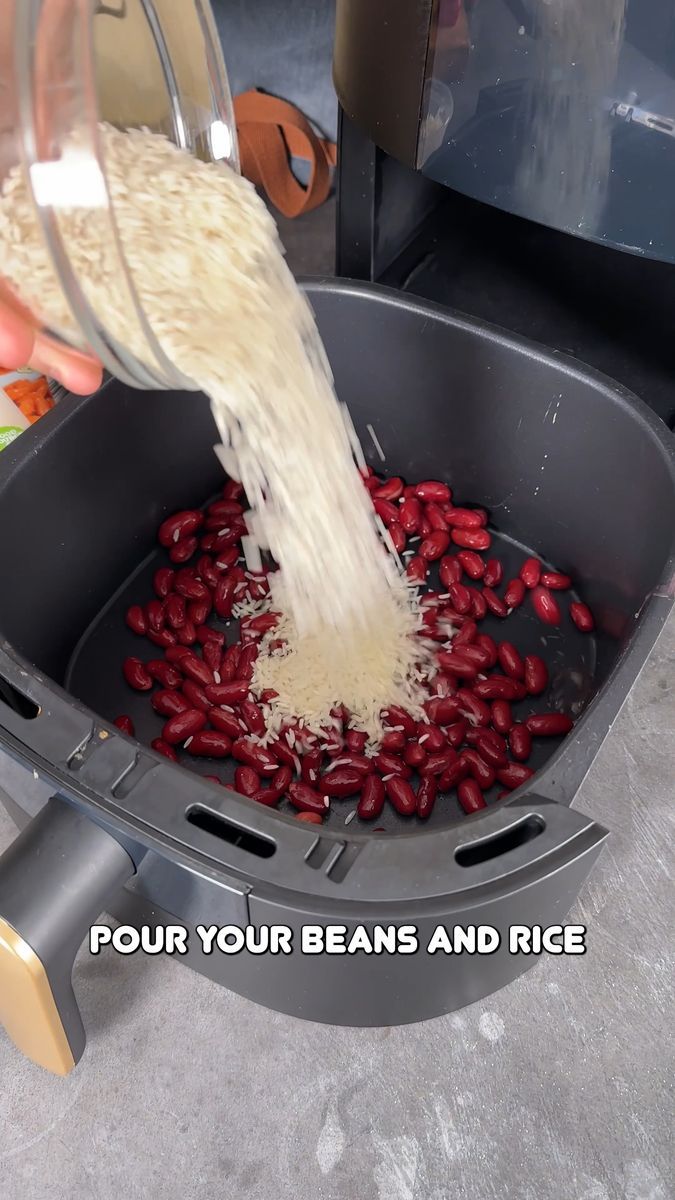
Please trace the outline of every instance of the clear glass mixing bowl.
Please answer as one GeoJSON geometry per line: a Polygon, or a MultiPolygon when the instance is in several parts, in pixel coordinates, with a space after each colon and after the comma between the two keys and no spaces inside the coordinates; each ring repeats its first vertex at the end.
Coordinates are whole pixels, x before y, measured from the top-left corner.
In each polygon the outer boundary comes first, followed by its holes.
{"type": "MultiPolygon", "coordinates": [[[[79,332],[78,338],[57,328],[45,328],[34,313],[30,318],[48,337],[93,352],[113,375],[138,388],[191,388],[196,385],[182,375],[163,352],[145,316],[129,270],[107,182],[99,125],[103,120],[121,129],[141,127],[167,135],[175,144],[205,160],[222,161],[239,170],[236,131],[229,84],[209,0],[0,0],[0,187],[11,169],[23,167],[45,244],[79,332]],[[104,311],[96,311],[75,272],[59,223],[63,206],[98,210],[123,288],[148,353],[133,355],[110,334],[104,311]],[[82,151],[74,155],[67,145],[74,129],[78,130],[82,151]]],[[[11,302],[22,308],[20,297],[11,294],[11,302]]]]}

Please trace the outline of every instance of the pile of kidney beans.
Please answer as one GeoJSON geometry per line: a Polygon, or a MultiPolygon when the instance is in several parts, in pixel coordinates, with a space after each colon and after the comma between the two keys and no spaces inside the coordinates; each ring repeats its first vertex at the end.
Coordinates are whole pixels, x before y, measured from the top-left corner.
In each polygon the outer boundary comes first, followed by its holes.
{"type": "MultiPolygon", "coordinates": [[[[492,540],[484,509],[454,506],[450,487],[437,480],[407,486],[399,477],[382,479],[369,469],[363,481],[399,555],[405,554],[407,577],[419,585],[423,624],[420,635],[438,643],[438,673],[428,686],[427,721],[418,721],[396,705],[383,712],[386,730],[377,754],[366,756],[366,734],[348,727],[349,715],[341,706],[332,711],[343,730],[327,729],[322,740],[293,724],[265,748],[256,740],[266,732],[263,711],[249,689],[260,640],[278,620],[272,612],[240,618],[237,641],[226,646],[225,629],[232,625],[233,605],[246,599],[261,600],[270,592],[266,570],[257,575],[243,569],[241,538],[246,533],[243,488],[231,480],[205,511],[183,510],[163,520],[157,535],[171,565],[159,566],[154,575],[155,600],[128,608],[127,625],[156,648],[151,658],[127,657],[122,668],[128,687],[148,693],[153,709],[165,719],[161,737],[151,741],[152,748],[176,762],[178,746],[191,757],[235,760],[234,789],[262,804],[276,807],[285,797],[301,820],[322,824],[333,799],[357,797],[356,814],[363,820],[377,820],[387,800],[401,816],[428,818],[439,796],[456,791],[462,809],[469,815],[485,807],[484,792],[498,782],[506,795],[534,774],[527,764],[534,738],[567,735],[574,722],[560,711],[531,715],[520,722],[514,709],[518,702],[545,693],[549,680],[547,665],[539,655],[522,655],[507,636],[498,642],[479,628],[488,613],[503,619],[527,601],[543,624],[554,626],[569,618],[582,633],[594,630],[593,616],[585,603],[571,602],[564,619],[560,599],[573,583],[566,574],[546,570],[535,556],[525,559],[516,577],[504,582],[502,562],[489,555],[492,540]],[[429,590],[431,564],[436,566],[440,590],[429,590]]],[[[123,714],[114,721],[122,731],[134,737],[132,718],[123,714]]],[[[275,693],[259,696],[263,703],[275,693]]]]}

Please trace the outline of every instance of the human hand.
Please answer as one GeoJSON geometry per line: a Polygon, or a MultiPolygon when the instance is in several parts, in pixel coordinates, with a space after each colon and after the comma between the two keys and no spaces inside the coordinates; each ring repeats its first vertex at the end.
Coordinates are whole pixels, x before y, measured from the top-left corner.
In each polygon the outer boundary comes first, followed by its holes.
{"type": "Polygon", "coordinates": [[[28,318],[22,315],[15,304],[11,303],[2,292],[0,284],[0,365],[10,369],[17,369],[27,366],[57,380],[69,391],[79,395],[85,395],[97,390],[102,381],[102,366],[97,360],[71,348],[62,346],[35,329],[28,318]]]}

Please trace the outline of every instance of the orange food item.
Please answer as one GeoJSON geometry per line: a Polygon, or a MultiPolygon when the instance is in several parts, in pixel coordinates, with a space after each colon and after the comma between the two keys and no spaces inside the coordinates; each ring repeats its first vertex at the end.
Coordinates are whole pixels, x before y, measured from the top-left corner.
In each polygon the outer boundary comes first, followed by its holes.
{"type": "MultiPolygon", "coordinates": [[[[17,406],[26,419],[32,424],[54,406],[47,379],[43,376],[31,374],[24,378],[15,379],[11,382],[3,385],[3,391],[17,406]]],[[[4,374],[11,374],[8,370],[0,366],[0,377],[4,374]]]]}

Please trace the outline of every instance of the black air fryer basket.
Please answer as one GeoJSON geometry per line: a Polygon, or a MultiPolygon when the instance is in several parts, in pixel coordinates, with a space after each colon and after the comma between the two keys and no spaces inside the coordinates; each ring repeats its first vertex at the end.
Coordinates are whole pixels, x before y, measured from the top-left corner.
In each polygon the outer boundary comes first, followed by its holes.
{"type": "Polygon", "coordinates": [[[611,382],[567,359],[435,307],[383,289],[333,282],[308,285],[335,376],[373,466],[382,467],[365,427],[372,425],[386,456],[386,470],[413,479],[446,478],[458,496],[489,508],[499,556],[518,564],[529,550],[572,574],[598,619],[596,636],[581,636],[569,622],[550,632],[523,609],[509,619],[519,645],[535,652],[545,637],[556,698],[579,717],[572,736],[539,750],[531,783],[469,819],[452,802],[438,804],[429,824],[388,815],[384,834],[343,818],[354,804],[337,804],[320,830],[264,807],[166,761],[145,746],[161,725],[144,696],[131,695],[121,676],[121,662],[139,646],[122,617],[128,604],[150,594],[157,526],[168,511],[202,504],[222,486],[208,401],[195,394],[138,393],[112,381],[93,398],[66,401],[0,456],[0,527],[5,585],[0,596],[0,737],[4,750],[53,787],[53,799],[37,814],[18,796],[12,809],[24,830],[0,862],[0,927],[19,938],[43,973],[42,999],[29,1031],[11,1010],[3,1017],[21,1048],[56,1070],[67,1071],[83,1052],[84,1035],[70,981],[73,957],[89,925],[104,909],[130,923],[283,924],[298,932],[303,924],[416,924],[421,947],[437,925],[491,924],[502,932],[502,947],[489,956],[407,955],[203,955],[194,936],[186,962],[244,995],[283,1012],[339,1024],[382,1025],[421,1020],[472,1002],[519,975],[533,960],[508,954],[504,936],[512,923],[550,925],[564,919],[608,832],[569,806],[672,607],[675,462],[672,437],[645,406],[611,382]],[[141,744],[119,733],[111,721],[121,711],[133,715],[141,744]]]}

